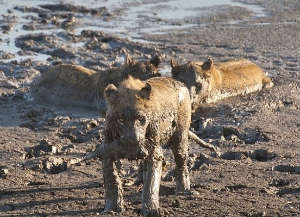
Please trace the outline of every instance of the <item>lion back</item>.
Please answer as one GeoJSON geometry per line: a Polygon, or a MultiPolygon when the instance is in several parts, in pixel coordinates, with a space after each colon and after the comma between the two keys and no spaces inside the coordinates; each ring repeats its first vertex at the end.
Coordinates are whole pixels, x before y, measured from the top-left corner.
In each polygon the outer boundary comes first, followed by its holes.
{"type": "Polygon", "coordinates": [[[59,104],[76,104],[89,105],[90,102],[93,108],[94,107],[93,103],[97,97],[96,97],[98,90],[97,85],[97,81],[100,76],[100,72],[95,71],[78,65],[66,64],[60,64],[62,65],[50,66],[41,76],[34,86],[32,92],[34,98],[48,103],[59,104]]]}
{"type": "Polygon", "coordinates": [[[264,87],[271,86],[272,82],[270,78],[266,76],[263,70],[258,66],[252,62],[248,60],[242,59],[243,60],[230,61],[222,63],[216,64],[216,68],[217,68],[221,71],[223,79],[223,85],[222,85],[224,89],[230,89],[235,90],[242,93],[244,90],[249,89],[249,92],[260,90],[264,87]]]}

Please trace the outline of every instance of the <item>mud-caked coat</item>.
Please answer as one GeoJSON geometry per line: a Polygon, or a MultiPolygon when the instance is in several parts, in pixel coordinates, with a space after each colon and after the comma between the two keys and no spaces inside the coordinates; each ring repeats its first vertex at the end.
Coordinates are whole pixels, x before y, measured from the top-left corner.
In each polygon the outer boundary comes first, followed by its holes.
{"type": "Polygon", "coordinates": [[[188,89],[182,83],[171,78],[161,77],[153,78],[143,81],[130,77],[126,80],[118,87],[112,84],[107,86],[104,92],[105,99],[108,106],[106,118],[105,137],[104,143],[106,147],[103,152],[103,171],[105,187],[105,210],[111,210],[120,211],[123,207],[122,188],[121,181],[116,169],[116,161],[121,158],[134,159],[144,158],[144,172],[143,209],[145,216],[155,216],[159,215],[159,188],[163,156],[161,146],[165,144],[169,145],[173,152],[176,164],[176,189],[178,193],[184,193],[190,191],[190,185],[189,174],[187,166],[188,152],[188,137],[191,118],[191,104],[188,89]]]}

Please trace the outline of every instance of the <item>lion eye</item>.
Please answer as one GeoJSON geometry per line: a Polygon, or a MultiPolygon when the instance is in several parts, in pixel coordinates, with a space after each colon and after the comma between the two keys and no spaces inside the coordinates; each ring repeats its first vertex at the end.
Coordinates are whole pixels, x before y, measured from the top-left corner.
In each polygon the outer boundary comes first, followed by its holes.
{"type": "Polygon", "coordinates": [[[204,77],[206,78],[210,78],[211,76],[211,74],[209,73],[204,73],[204,77]]]}
{"type": "Polygon", "coordinates": [[[146,119],[143,115],[139,114],[138,113],[137,118],[141,125],[145,125],[146,121],[146,119]]]}
{"type": "Polygon", "coordinates": [[[196,91],[196,93],[199,94],[202,88],[202,84],[200,83],[196,83],[195,85],[196,89],[195,87],[196,91]]]}

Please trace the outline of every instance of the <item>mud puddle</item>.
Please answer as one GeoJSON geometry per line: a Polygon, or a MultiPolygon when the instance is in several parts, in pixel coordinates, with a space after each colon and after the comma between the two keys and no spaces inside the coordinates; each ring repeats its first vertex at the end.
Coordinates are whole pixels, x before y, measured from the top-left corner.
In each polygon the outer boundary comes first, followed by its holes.
{"type": "MultiPolygon", "coordinates": [[[[66,30],[78,35],[84,30],[101,31],[128,39],[134,42],[145,43],[152,43],[151,41],[142,39],[144,34],[160,34],[175,30],[188,31],[190,28],[204,24],[198,20],[203,18],[205,23],[207,17],[211,17],[232,9],[236,10],[238,14],[245,10],[254,16],[265,16],[264,8],[258,5],[240,3],[230,0],[215,0],[207,2],[190,0],[184,2],[176,0],[170,1],[149,1],[145,2],[141,1],[94,1],[90,0],[78,3],[73,1],[64,1],[65,8],[60,5],[60,2],[55,0],[45,2],[41,0],[28,0],[24,2],[14,0],[12,1],[0,1],[0,31],[0,50],[4,54],[0,55],[5,63],[12,60],[23,61],[28,58],[38,61],[45,61],[52,56],[44,53],[31,53],[21,52],[19,48],[15,46],[16,38],[29,34],[39,34],[43,33],[57,35],[66,30]]],[[[78,47],[83,45],[72,42],[63,41],[71,47],[78,47]]]]}

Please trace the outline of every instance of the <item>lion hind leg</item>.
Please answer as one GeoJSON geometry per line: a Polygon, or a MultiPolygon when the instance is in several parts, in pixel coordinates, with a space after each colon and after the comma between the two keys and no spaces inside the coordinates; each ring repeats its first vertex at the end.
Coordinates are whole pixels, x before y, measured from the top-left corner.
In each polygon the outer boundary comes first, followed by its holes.
{"type": "Polygon", "coordinates": [[[190,182],[189,173],[187,165],[188,157],[188,135],[184,135],[178,136],[177,134],[177,138],[173,138],[172,144],[171,147],[175,160],[176,165],[175,169],[176,179],[176,193],[179,194],[183,194],[190,193],[190,182]]]}

